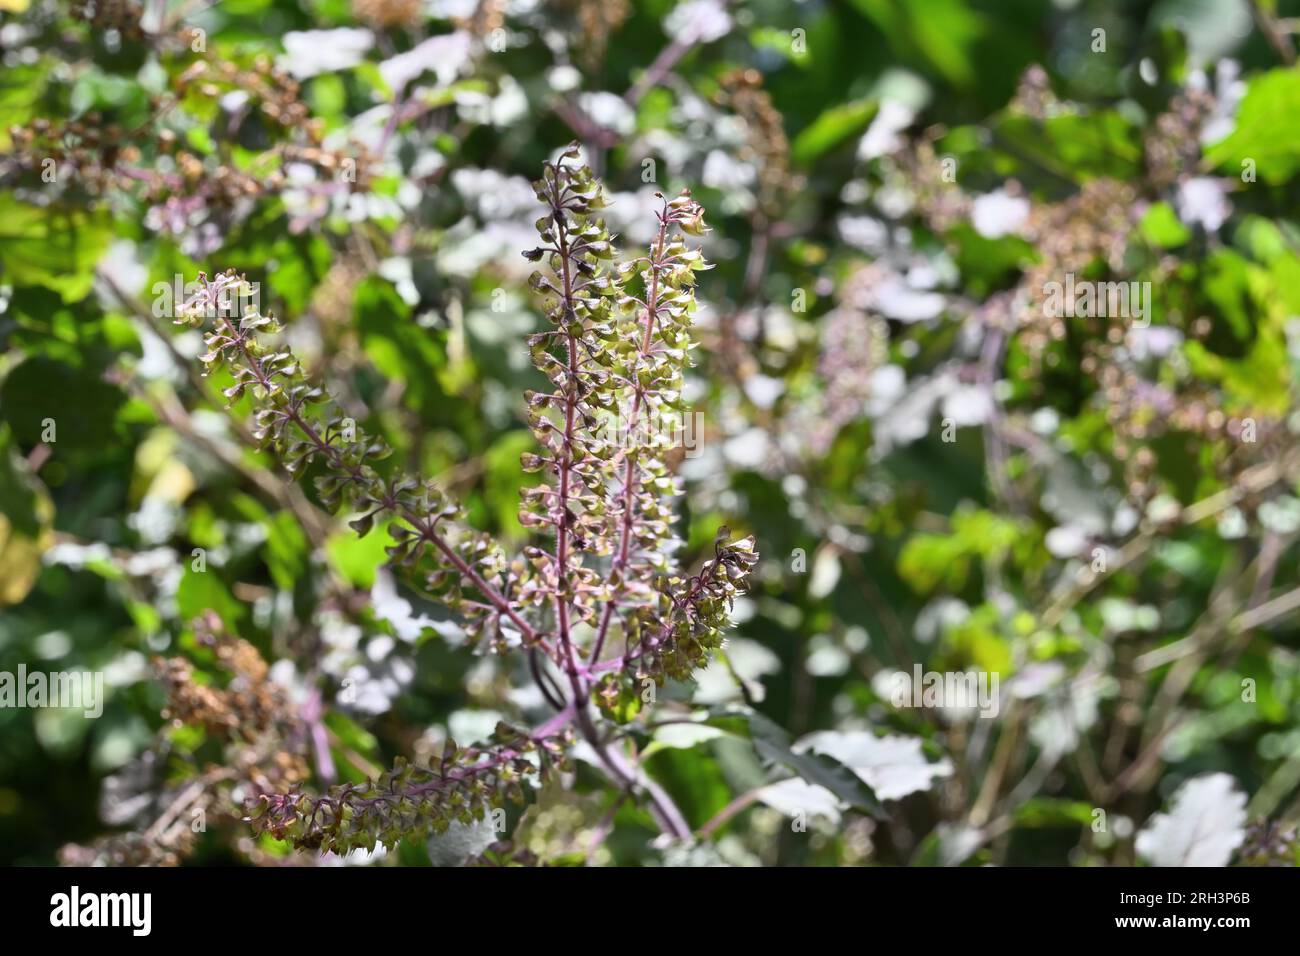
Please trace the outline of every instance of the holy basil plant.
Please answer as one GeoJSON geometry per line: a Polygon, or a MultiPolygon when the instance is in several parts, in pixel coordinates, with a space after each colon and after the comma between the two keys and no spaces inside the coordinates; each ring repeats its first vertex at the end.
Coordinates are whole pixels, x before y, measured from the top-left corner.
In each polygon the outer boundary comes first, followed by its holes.
{"type": "Polygon", "coordinates": [[[393,541],[387,553],[409,582],[459,615],[472,640],[484,653],[520,656],[555,716],[529,731],[501,723],[488,746],[462,748],[449,740],[430,767],[400,764],[378,778],[312,795],[295,788],[257,792],[249,799],[249,818],[259,830],[301,846],[339,851],[395,845],[404,837],[483,819],[491,808],[566,765],[573,743],[584,740],[614,787],[638,795],[665,834],[688,838],[691,829],[666,792],[630,762],[618,739],[618,719],[650,686],[690,676],[721,644],[733,601],[758,558],[752,536],[732,542],[721,528],[711,555],[693,575],[677,564],[674,505],[682,490],[667,461],[681,431],[683,375],[690,362],[696,273],[710,266],[686,238],[706,233],[702,207],[688,193],[660,201],[654,238],[646,254],[622,260],[600,215],[603,189],[571,147],[533,186],[546,211],[536,223],[542,244],[523,255],[546,266],[529,283],[544,299],[550,327],[528,339],[534,363],[552,385],[548,391],[526,393],[527,417],[538,448],[523,455],[523,469],[542,478],[521,492],[520,522],[536,537],[516,556],[468,525],[463,508],[429,480],[385,470],[386,443],[365,433],[313,382],[281,340],[278,320],[244,305],[253,298],[246,279],[232,271],[200,279],[177,321],[205,328],[205,371],[226,368],[234,381],[224,394],[231,403],[248,393],[257,406],[254,436],[295,477],[312,468],[320,501],[332,511],[354,513],[351,526],[363,536],[382,521],[393,541]]]}

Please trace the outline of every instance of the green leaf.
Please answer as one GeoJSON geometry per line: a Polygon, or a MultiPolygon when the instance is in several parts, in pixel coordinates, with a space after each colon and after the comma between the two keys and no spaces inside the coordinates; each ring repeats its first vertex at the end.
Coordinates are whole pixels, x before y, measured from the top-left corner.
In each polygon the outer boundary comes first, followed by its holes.
{"type": "Polygon", "coordinates": [[[1300,166],[1300,142],[1293,133],[1300,122],[1300,68],[1276,69],[1256,76],[1250,81],[1247,92],[1239,107],[1233,132],[1205,151],[1207,160],[1217,166],[1227,166],[1234,175],[1240,175],[1246,160],[1253,161],[1257,177],[1265,183],[1278,184],[1288,181],[1300,166]]]}
{"type": "Polygon", "coordinates": [[[795,138],[792,147],[792,158],[797,165],[808,165],[866,128],[879,110],[879,102],[872,98],[864,98],[833,107],[823,112],[795,138]]]}
{"type": "Polygon", "coordinates": [[[276,585],[283,590],[292,591],[297,581],[309,572],[310,564],[310,547],[305,534],[294,516],[288,511],[278,513],[267,520],[266,563],[276,585]]]}
{"type": "Polygon", "coordinates": [[[23,461],[12,446],[7,428],[0,426],[0,606],[16,604],[22,601],[33,587],[41,572],[43,554],[54,541],[50,525],[54,510],[47,494],[29,474],[23,461]]]}
{"type": "Polygon", "coordinates": [[[202,571],[195,570],[192,564],[188,562],[176,594],[177,610],[181,620],[188,621],[198,617],[208,610],[214,610],[227,626],[233,628],[245,617],[246,609],[242,603],[236,600],[213,568],[209,567],[202,571]]]}
{"type": "Polygon", "coordinates": [[[911,0],[905,3],[894,0],[853,0],[853,5],[875,22],[888,38],[893,48],[904,61],[919,60],[956,86],[971,86],[978,78],[973,60],[974,49],[979,40],[991,31],[991,23],[962,0],[911,0]]]}
{"type": "Polygon", "coordinates": [[[366,354],[377,370],[388,380],[404,383],[404,399],[413,407],[431,414],[448,399],[441,386],[440,373],[447,364],[444,351],[431,332],[422,328],[411,320],[411,310],[388,282],[372,275],[357,286],[354,306],[357,328],[366,354]]]}
{"type": "Polygon", "coordinates": [[[516,429],[501,436],[484,455],[485,471],[487,478],[487,503],[494,515],[498,526],[506,533],[514,537],[523,537],[523,530],[518,521],[519,499],[519,488],[531,483],[520,463],[522,453],[535,449],[535,440],[531,433],[522,429],[516,429]]]}
{"type": "Polygon", "coordinates": [[[1042,121],[1018,114],[1006,114],[992,126],[996,142],[1015,157],[1025,160],[1031,169],[1037,167],[1065,180],[1074,181],[1096,177],[1131,178],[1137,174],[1142,157],[1140,130],[1116,111],[1104,110],[1095,112],[1061,114],[1042,121]]]}
{"type": "Polygon", "coordinates": [[[17,440],[28,447],[45,441],[49,426],[53,428],[53,449],[61,458],[72,452],[101,455],[113,437],[116,415],[127,399],[122,391],[100,380],[97,369],[75,367],[43,356],[26,360],[12,371],[0,386],[0,404],[17,440]]]}
{"type": "Polygon", "coordinates": [[[1047,797],[1036,797],[1028,800],[1015,811],[1014,818],[1017,826],[1038,828],[1057,827],[1072,827],[1091,824],[1093,820],[1093,807],[1087,802],[1047,797]]]}
{"type": "Polygon", "coordinates": [[[324,716],[324,722],[337,738],[337,743],[331,748],[335,763],[345,782],[362,783],[367,777],[364,767],[357,767],[356,763],[377,763],[383,759],[377,739],[343,713],[332,710],[324,716]]]}
{"type": "Polygon", "coordinates": [[[1144,239],[1153,245],[1166,249],[1184,245],[1191,237],[1191,232],[1181,221],[1171,206],[1165,202],[1153,203],[1139,224],[1139,230],[1144,239]]]}
{"type": "Polygon", "coordinates": [[[38,207],[21,202],[10,195],[0,195],[0,280],[14,285],[40,285],[60,293],[68,303],[85,298],[92,287],[94,268],[112,238],[112,222],[100,215],[68,207],[38,207]]]}
{"type": "Polygon", "coordinates": [[[850,806],[882,819],[885,811],[869,786],[848,767],[828,755],[812,752],[796,753],[792,748],[792,741],[784,729],[765,716],[748,708],[733,706],[729,708],[712,710],[707,723],[749,739],[762,759],[790,770],[809,783],[824,787],[850,806]]]}
{"type": "Polygon", "coordinates": [[[373,586],[377,569],[388,561],[386,549],[391,542],[384,526],[362,537],[349,530],[336,533],[326,541],[326,552],[330,562],[342,577],[354,586],[367,589],[373,586]]]}

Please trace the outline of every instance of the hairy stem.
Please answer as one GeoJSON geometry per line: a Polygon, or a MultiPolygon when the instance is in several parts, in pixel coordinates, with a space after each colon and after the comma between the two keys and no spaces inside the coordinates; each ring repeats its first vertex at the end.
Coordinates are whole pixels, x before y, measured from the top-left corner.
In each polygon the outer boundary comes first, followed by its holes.
{"type": "MultiPolygon", "coordinates": [[[[642,359],[649,354],[652,345],[654,328],[657,319],[660,267],[667,231],[668,219],[666,213],[661,213],[656,247],[651,259],[651,281],[647,296],[644,335],[636,360],[633,364],[631,379],[635,387],[626,428],[636,429],[645,389],[637,374],[637,367],[642,359]]],[[[622,508],[619,549],[611,565],[610,576],[624,572],[629,559],[635,508],[635,470],[636,460],[631,448],[623,448],[624,464],[622,508]]],[[[599,660],[617,604],[612,600],[605,606],[589,662],[593,664],[599,660]]]]}
{"type": "MultiPolygon", "coordinates": [[[[577,346],[571,324],[575,314],[573,280],[570,267],[567,228],[563,215],[556,215],[555,222],[557,245],[562,266],[563,297],[566,322],[567,375],[565,384],[564,405],[565,421],[562,446],[556,465],[559,477],[559,490],[554,517],[556,525],[556,561],[559,584],[555,597],[555,609],[559,644],[564,657],[563,664],[573,685],[575,706],[581,707],[587,699],[587,689],[578,676],[570,635],[568,596],[571,583],[569,579],[570,513],[568,505],[573,457],[574,422],[577,403],[577,346]]],[[[559,210],[563,203],[559,175],[552,180],[555,208],[559,210]]]]}

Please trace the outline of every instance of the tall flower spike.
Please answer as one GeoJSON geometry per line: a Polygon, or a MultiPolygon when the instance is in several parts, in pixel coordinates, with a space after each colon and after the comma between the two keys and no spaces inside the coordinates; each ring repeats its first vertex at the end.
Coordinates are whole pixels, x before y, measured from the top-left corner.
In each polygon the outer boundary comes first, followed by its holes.
{"type": "MultiPolygon", "coordinates": [[[[683,490],[666,463],[687,414],[681,403],[684,370],[690,363],[695,274],[711,267],[685,237],[707,233],[702,206],[686,191],[670,201],[661,196],[656,233],[647,254],[618,264],[610,277],[605,263],[613,254],[609,232],[593,213],[603,207],[598,186],[586,169],[564,163],[577,155],[571,149],[533,185],[549,213],[536,223],[544,245],[524,253],[531,261],[547,261],[551,273],[536,272],[529,283],[546,297],[551,330],[532,337],[535,364],[556,386],[550,394],[530,396],[532,425],[545,454],[524,456],[524,466],[556,480],[525,491],[524,524],[556,527],[556,550],[538,555],[539,577],[530,590],[556,594],[557,619],[572,607],[573,617],[592,629],[591,645],[582,649],[593,667],[613,647],[620,673],[603,676],[597,701],[612,708],[627,700],[647,677],[660,683],[666,676],[685,677],[720,643],[729,605],[741,582],[725,570],[753,566],[753,539],[723,546],[697,577],[674,575],[671,560],[680,543],[673,533],[673,501],[683,490]],[[588,555],[606,558],[596,578],[585,562],[588,555]]],[[[577,632],[559,622],[561,640],[571,647],[577,632]]]]}
{"type": "Polygon", "coordinates": [[[664,461],[682,427],[681,383],[689,358],[695,272],[710,268],[699,251],[688,247],[683,236],[704,234],[703,208],[686,193],[661,205],[656,237],[646,255],[607,268],[615,252],[606,225],[593,214],[604,206],[599,186],[586,168],[570,164],[577,150],[569,150],[533,187],[548,211],[536,224],[544,245],[524,253],[531,261],[547,261],[550,273],[535,272],[529,284],[546,297],[546,311],[553,328],[530,339],[535,364],[554,384],[550,393],[529,396],[531,424],[544,453],[524,455],[524,467],[555,479],[525,491],[521,520],[531,527],[554,526],[556,549],[537,554],[538,577],[532,592],[558,592],[557,619],[567,613],[594,630],[593,645],[585,649],[594,664],[605,651],[612,629],[627,635],[638,626],[637,610],[657,607],[660,577],[669,572],[671,556],[679,544],[672,532],[672,498],[682,492],[664,461]],[[588,556],[608,557],[596,575],[587,563],[588,556]]]}
{"type": "Polygon", "coordinates": [[[415,769],[400,757],[392,770],[362,785],[346,784],[319,798],[300,793],[262,794],[250,802],[249,818],[256,829],[301,848],[321,849],[344,854],[355,849],[370,849],[381,844],[392,848],[404,837],[445,831],[454,823],[470,824],[484,819],[491,810],[508,800],[522,805],[525,799],[523,783],[544,783],[553,769],[565,767],[562,739],[536,739],[519,734],[505,725],[499,725],[493,748],[461,748],[448,739],[436,767],[415,769]]]}
{"type": "Polygon", "coordinates": [[[393,561],[424,574],[426,587],[464,616],[471,640],[486,637],[494,649],[503,649],[507,642],[502,627],[530,642],[545,642],[503,595],[510,586],[504,556],[488,537],[464,526],[460,509],[433,484],[405,476],[386,479],[371,465],[391,454],[383,440],[369,437],[329,399],[325,392],[308,382],[300,365],[288,349],[267,344],[263,336],[275,336],[282,328],[273,316],[260,314],[248,281],[231,271],[210,279],[200,272],[197,292],[180,308],[177,323],[205,328],[205,375],[226,367],[235,383],[222,392],[230,403],[249,393],[257,406],[254,435],[264,448],[272,451],[291,474],[297,476],[313,461],[319,461],[326,471],[314,481],[322,502],[334,514],[346,506],[357,515],[350,526],[365,535],[379,518],[390,519],[389,532],[396,543],[387,550],[393,561]]]}
{"type": "Polygon", "coordinates": [[[250,814],[258,828],[300,846],[347,850],[479,818],[502,799],[522,797],[521,784],[562,762],[575,723],[618,788],[644,794],[663,831],[685,839],[691,830],[664,790],[628,767],[593,721],[589,700],[608,708],[632,698],[643,679],[687,678],[721,642],[732,602],[757,559],[752,537],[728,544],[726,529],[720,531],[712,557],[692,576],[675,567],[674,500],[682,492],[666,461],[683,424],[682,381],[689,359],[696,273],[710,267],[685,237],[705,234],[703,209],[688,193],[660,202],[655,238],[647,253],[617,265],[613,238],[596,214],[604,205],[601,185],[576,160],[577,146],[546,167],[534,190],[547,211],[536,223],[543,244],[523,255],[550,268],[533,274],[529,285],[544,296],[550,328],[528,339],[534,362],[551,383],[548,392],[526,394],[528,419],[539,448],[523,456],[524,470],[545,475],[542,483],[521,492],[520,522],[539,533],[518,561],[508,563],[492,540],[466,527],[459,510],[432,483],[382,474],[374,465],[389,453],[383,442],[366,437],[304,374],[291,353],[260,338],[280,331],[273,317],[231,307],[250,292],[242,278],[230,272],[201,282],[180,321],[206,326],[206,368],[227,367],[234,381],[225,394],[233,402],[248,393],[257,405],[257,437],[297,476],[313,461],[322,467],[315,486],[329,509],[356,512],[351,525],[363,535],[380,519],[388,522],[393,561],[423,571],[426,590],[464,616],[469,631],[502,652],[522,642],[536,683],[557,714],[529,735],[502,724],[491,746],[460,750],[450,743],[439,767],[422,771],[402,765],[375,782],[338,788],[319,798],[296,792],[262,795],[250,814]],[[536,661],[545,652],[568,679],[563,692],[536,661]]]}

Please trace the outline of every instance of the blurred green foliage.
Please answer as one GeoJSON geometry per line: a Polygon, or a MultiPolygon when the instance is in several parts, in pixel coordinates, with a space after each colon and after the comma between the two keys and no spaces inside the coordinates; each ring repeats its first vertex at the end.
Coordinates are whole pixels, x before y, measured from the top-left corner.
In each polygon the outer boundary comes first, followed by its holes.
{"type": "MultiPolygon", "coordinates": [[[[646,766],[702,835],[695,846],[658,846],[649,818],[579,762],[571,788],[542,788],[508,822],[512,848],[553,864],[1076,864],[1295,862],[1300,800],[1300,633],[1288,602],[1296,582],[1300,492],[1296,375],[1300,365],[1300,151],[1294,3],[995,0],[556,0],[546,3],[368,0],[224,0],[138,4],[2,0],[0,25],[0,670],[92,670],[106,674],[104,715],[0,706],[0,860],[49,865],[63,847],[149,826],[167,795],[223,758],[203,731],[166,722],[152,657],[187,657],[200,685],[228,679],[193,627],[209,611],[256,648],[298,703],[318,695],[337,779],[352,780],[487,734],[500,716],[527,722],[543,714],[524,668],[466,651],[448,611],[403,589],[384,568],[385,528],[358,537],[318,509],[311,480],[290,483],[246,441],[251,402],[224,409],[225,374],[198,376],[198,336],[172,328],[166,289],[230,267],[247,273],[313,376],[410,471],[437,479],[466,503],[472,524],[518,546],[519,456],[532,446],[520,395],[541,385],[523,339],[542,324],[521,257],[539,210],[526,183],[575,137],[612,198],[609,222],[629,249],[645,243],[653,192],[690,188],[713,224],[688,404],[704,416],[699,449],[683,456],[686,563],[710,556],[716,526],[756,535],[763,560],[725,652],[692,686],[672,685],[626,720],[646,766]],[[892,687],[921,671],[997,673],[1003,691],[998,716],[896,705],[892,687]],[[1046,315],[1046,286],[1076,280],[1149,284],[1147,317],[1046,315]]],[[[191,862],[280,861],[288,848],[252,836],[228,810],[195,837],[191,862]]],[[[386,863],[456,863],[486,847],[473,833],[462,844],[403,845],[386,863]]]]}

